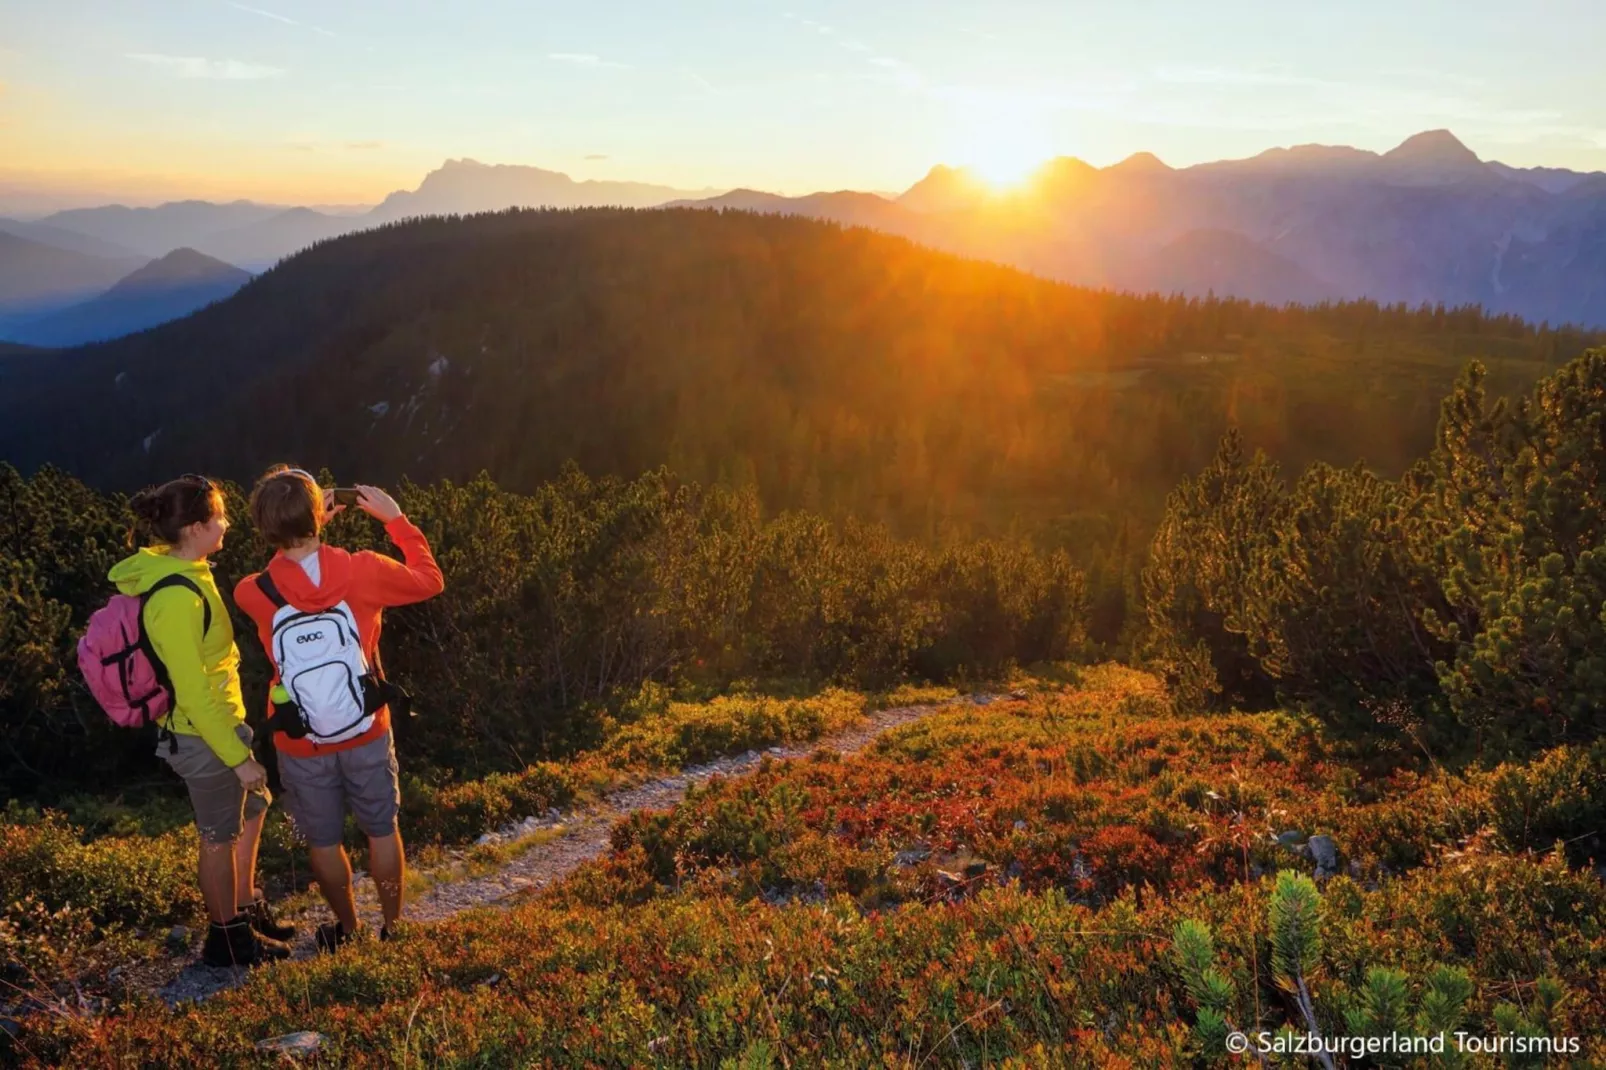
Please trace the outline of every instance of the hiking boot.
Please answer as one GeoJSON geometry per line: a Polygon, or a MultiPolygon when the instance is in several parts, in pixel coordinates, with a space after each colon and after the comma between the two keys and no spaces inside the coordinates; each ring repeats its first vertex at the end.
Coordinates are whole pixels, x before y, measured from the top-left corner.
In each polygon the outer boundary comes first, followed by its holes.
{"type": "Polygon", "coordinates": [[[297,930],[294,925],[280,921],[275,918],[265,898],[257,898],[246,908],[245,913],[249,916],[251,927],[261,935],[277,941],[287,942],[294,938],[297,930]]]}
{"type": "Polygon", "coordinates": [[[207,936],[203,945],[201,957],[205,965],[215,967],[243,966],[251,967],[263,962],[291,957],[291,948],[285,943],[262,935],[252,927],[250,916],[244,911],[225,923],[210,922],[207,936]]]}
{"type": "Polygon", "coordinates": [[[355,938],[356,932],[347,932],[339,921],[320,924],[315,932],[315,943],[319,951],[325,953],[333,953],[341,946],[355,938]]]}

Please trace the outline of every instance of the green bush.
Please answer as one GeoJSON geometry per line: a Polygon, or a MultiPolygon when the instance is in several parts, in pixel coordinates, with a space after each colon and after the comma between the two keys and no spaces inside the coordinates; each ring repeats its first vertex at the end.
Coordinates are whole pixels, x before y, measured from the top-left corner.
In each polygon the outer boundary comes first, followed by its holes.
{"type": "MultiPolygon", "coordinates": [[[[1085,583],[1064,554],[1040,551],[1020,542],[957,542],[940,549],[893,537],[887,527],[794,512],[763,520],[753,489],[699,488],[661,468],[634,479],[591,479],[572,464],[528,496],[505,492],[484,476],[465,484],[403,485],[398,497],[430,541],[447,580],[442,596],[386,614],[386,670],[416,696],[416,715],[394,724],[403,764],[430,781],[478,777],[598,749],[610,730],[610,719],[646,685],[686,685],[716,694],[748,676],[890,687],[922,674],[943,678],[988,676],[1011,664],[1067,659],[1085,651],[1085,583]]],[[[73,647],[90,614],[111,593],[104,573],[126,551],[127,505],[46,467],[29,479],[0,466],[0,631],[0,728],[9,742],[0,758],[0,786],[8,796],[54,799],[73,792],[115,790],[153,775],[149,736],[112,727],[79,682],[73,647]]],[[[240,489],[225,491],[234,528],[214,564],[223,588],[268,560],[269,550],[251,528],[240,489]]],[[[233,611],[248,711],[264,710],[268,668],[252,623],[233,611]]],[[[680,742],[640,741],[644,760],[677,763],[724,750],[729,741],[696,739],[716,729],[687,726],[680,742]]],[[[353,550],[391,551],[376,525],[355,515],[336,518],[329,540],[353,550]]],[[[753,745],[783,737],[749,724],[753,745]]]]}
{"type": "Polygon", "coordinates": [[[1606,487],[1606,452],[1600,429],[1606,402],[1606,350],[1592,350],[1539,383],[1527,399],[1488,401],[1481,365],[1473,365],[1443,405],[1436,446],[1425,461],[1396,481],[1314,464],[1289,491],[1265,459],[1245,460],[1235,435],[1227,437],[1214,464],[1173,494],[1144,575],[1154,657],[1195,699],[1224,688],[1229,699],[1252,700],[1254,680],[1273,684],[1284,700],[1303,701],[1330,729],[1369,745],[1405,745],[1496,760],[1567,743],[1589,743],[1606,731],[1606,487]]]}
{"type": "Polygon", "coordinates": [[[0,974],[17,975],[13,982],[47,985],[82,972],[97,949],[119,947],[123,936],[180,922],[192,923],[203,907],[196,880],[197,841],[192,827],[158,836],[107,837],[82,843],[81,832],[56,813],[31,814],[12,805],[0,823],[0,974]]]}
{"type": "Polygon", "coordinates": [[[1486,778],[1490,812],[1503,843],[1511,849],[1547,851],[1560,841],[1573,864],[1606,861],[1606,742],[1601,740],[1591,747],[1559,747],[1528,763],[1505,763],[1486,778]]]}

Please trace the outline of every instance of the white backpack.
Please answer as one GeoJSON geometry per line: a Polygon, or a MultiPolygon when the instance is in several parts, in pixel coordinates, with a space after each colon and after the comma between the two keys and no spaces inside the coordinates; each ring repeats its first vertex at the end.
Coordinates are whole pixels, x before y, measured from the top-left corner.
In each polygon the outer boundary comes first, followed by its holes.
{"type": "Polygon", "coordinates": [[[290,694],[292,710],[276,702],[275,725],[293,738],[306,737],[319,744],[339,743],[362,734],[373,725],[376,711],[384,704],[383,693],[364,656],[355,618],[346,602],[313,613],[299,610],[284,599],[266,570],[257,577],[257,586],[276,608],[272,622],[270,656],[277,667],[281,683],[290,694]]]}

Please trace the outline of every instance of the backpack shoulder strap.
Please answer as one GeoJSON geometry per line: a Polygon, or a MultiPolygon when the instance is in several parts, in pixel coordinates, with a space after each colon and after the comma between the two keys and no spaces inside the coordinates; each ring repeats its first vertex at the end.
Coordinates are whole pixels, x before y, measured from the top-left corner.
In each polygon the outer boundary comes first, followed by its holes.
{"type": "Polygon", "coordinates": [[[268,569],[264,568],[257,576],[255,581],[256,585],[263,594],[273,605],[277,609],[284,608],[288,603],[279,590],[271,576],[268,569]]]}
{"type": "Polygon", "coordinates": [[[161,578],[140,596],[141,602],[141,615],[152,596],[162,590],[174,587],[184,587],[200,598],[203,608],[203,635],[210,631],[212,620],[212,609],[209,601],[199,586],[188,577],[181,574],[171,574],[161,578]]]}

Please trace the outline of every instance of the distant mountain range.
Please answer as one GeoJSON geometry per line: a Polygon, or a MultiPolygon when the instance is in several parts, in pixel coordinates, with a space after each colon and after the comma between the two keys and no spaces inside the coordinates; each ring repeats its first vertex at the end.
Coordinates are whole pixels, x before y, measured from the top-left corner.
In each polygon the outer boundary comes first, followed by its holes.
{"type": "Polygon", "coordinates": [[[902,235],[937,248],[1018,266],[1053,279],[1127,291],[1230,295],[1277,304],[1369,297],[1383,302],[1469,304],[1555,323],[1606,324],[1606,174],[1486,163],[1446,130],[1418,134],[1386,153],[1316,144],[1269,150],[1253,158],[1174,169],[1146,152],[1101,169],[1069,156],[1050,161],[1018,189],[996,190],[967,170],[940,166],[897,197],[845,190],[790,197],[753,190],[687,191],[640,183],[579,181],[557,171],[450,159],[413,190],[397,191],[371,210],[353,214],[250,203],[177,202],[154,208],[110,207],[64,211],[29,224],[0,220],[0,242],[17,238],[56,252],[0,243],[0,338],[22,311],[35,319],[92,297],[147,260],[184,247],[253,272],[320,241],[412,216],[470,214],[516,207],[686,206],[808,216],[902,235]]]}
{"type": "Polygon", "coordinates": [[[0,220],[0,228],[37,241],[52,242],[50,235],[62,235],[54,244],[100,255],[141,255],[152,259],[184,246],[250,270],[259,270],[318,241],[412,216],[470,214],[519,207],[651,207],[680,199],[709,197],[720,190],[692,191],[631,182],[577,181],[562,173],[525,166],[488,165],[465,159],[451,160],[425,177],[417,190],[392,192],[381,204],[363,212],[337,212],[243,201],[221,204],[199,201],[174,202],[151,208],[131,208],[119,205],[58,212],[35,223],[19,224],[0,220]]]}
{"type": "MultiPolygon", "coordinates": [[[[105,290],[148,261],[138,255],[116,256],[98,255],[38,240],[41,228],[35,228],[30,237],[22,237],[0,223],[0,325],[18,316],[35,316],[61,309],[105,290]]],[[[91,240],[76,234],[71,241],[80,245],[91,240]]]]}
{"type": "Polygon", "coordinates": [[[1275,303],[1370,298],[1390,303],[1473,304],[1538,321],[1606,325],[1606,174],[1485,163],[1446,130],[1418,134],[1385,154],[1325,145],[1275,149],[1248,160],[1219,162],[1177,170],[1144,153],[1102,170],[1070,157],[1050,161],[1019,189],[996,191],[966,170],[939,166],[895,200],[842,193],[793,198],[745,191],[687,205],[806,215],[898,233],[935,247],[1006,262],[1058,280],[1124,290],[1230,295],[1275,303]]]}
{"type": "Polygon", "coordinates": [[[249,273],[191,249],[178,249],[133,271],[99,296],[44,317],[16,325],[5,332],[11,340],[27,345],[60,348],[115,338],[188,315],[198,309],[230,296],[253,277],[249,273]]]}
{"type": "Polygon", "coordinates": [[[111,337],[181,316],[233,292],[255,272],[318,242],[411,216],[469,214],[519,207],[655,206],[674,200],[718,193],[625,182],[576,181],[563,174],[531,167],[487,165],[471,160],[452,160],[427,176],[416,191],[398,191],[374,208],[361,212],[334,212],[240,201],[224,204],[190,200],[148,208],[113,206],[62,211],[34,222],[0,219],[0,338],[48,346],[66,346],[111,337]],[[151,273],[134,274],[155,260],[151,273]]]}

